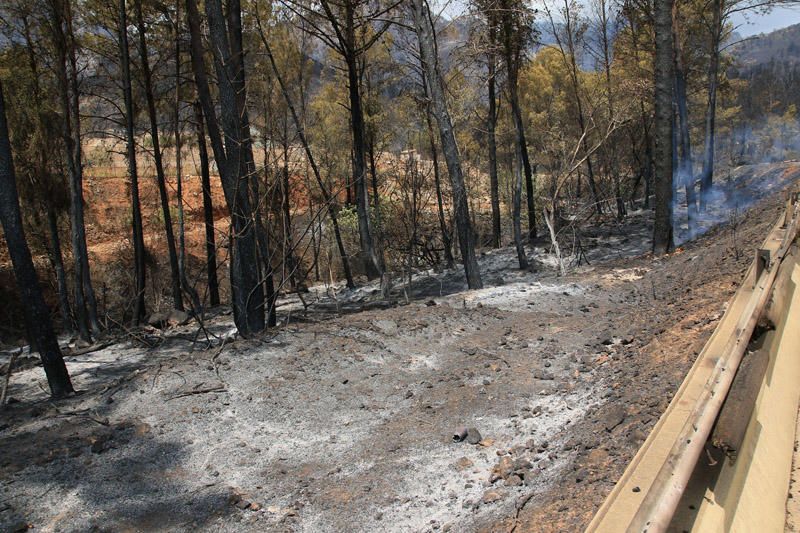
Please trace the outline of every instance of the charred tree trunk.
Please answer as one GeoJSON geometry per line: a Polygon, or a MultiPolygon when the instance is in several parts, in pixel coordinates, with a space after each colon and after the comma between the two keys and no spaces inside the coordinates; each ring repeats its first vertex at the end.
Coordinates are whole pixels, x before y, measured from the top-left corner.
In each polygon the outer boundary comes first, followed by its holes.
{"type": "Polygon", "coordinates": [[[127,16],[125,0],[119,0],[118,10],[118,41],[120,56],[120,65],[122,73],[127,149],[128,171],[130,180],[132,217],[132,240],[134,248],[134,269],[135,285],[134,306],[132,322],[137,327],[146,315],[145,300],[145,256],[141,210],[139,194],[134,125],[134,115],[131,82],[129,49],[127,29],[127,16]]]}
{"type": "Polygon", "coordinates": [[[435,140],[435,136],[431,114],[431,105],[429,96],[428,81],[423,71],[423,87],[426,100],[425,107],[425,116],[430,146],[434,177],[434,181],[437,201],[437,211],[444,251],[444,255],[447,267],[451,269],[454,265],[454,260],[452,252],[452,243],[451,232],[448,228],[446,220],[441,183],[441,175],[439,165],[438,149],[435,140]]]}
{"type": "Polygon", "coordinates": [[[512,205],[512,216],[514,240],[520,270],[528,268],[528,263],[522,240],[521,221],[521,204],[522,186],[521,153],[520,144],[516,142],[515,147],[516,156],[514,160],[514,181],[512,205]]]}
{"type": "Polygon", "coordinates": [[[73,392],[73,387],[54,332],[49,311],[46,305],[25,236],[23,228],[6,117],[2,86],[0,83],[0,220],[11,259],[24,310],[26,329],[30,335],[29,342],[31,346],[36,346],[40,354],[52,397],[61,398],[73,392]]]}
{"type": "MultiPolygon", "coordinates": [[[[46,246],[49,258],[56,280],[59,299],[59,307],[65,332],[72,336],[75,332],[75,325],[72,317],[58,223],[58,216],[52,191],[46,191],[46,198],[42,203],[47,213],[48,223],[49,242],[46,246]]],[[[27,17],[22,15],[23,31],[30,70],[33,75],[33,98],[36,111],[36,126],[43,132],[48,127],[46,118],[43,111],[41,88],[39,81],[39,71],[36,60],[31,32],[27,17]]],[[[50,147],[42,141],[36,149],[36,171],[39,175],[47,176],[51,179],[58,179],[55,174],[51,173],[48,161],[50,156],[49,151],[50,147]]]]}
{"type": "Polygon", "coordinates": [[[490,50],[488,60],[488,77],[487,81],[488,89],[487,145],[488,143],[489,161],[490,193],[492,216],[492,246],[496,248],[500,247],[502,235],[497,161],[496,128],[497,124],[496,85],[496,55],[493,49],[496,41],[496,28],[494,24],[490,24],[489,31],[490,50]]]}
{"type": "Polygon", "coordinates": [[[453,195],[453,201],[460,248],[468,286],[471,289],[482,288],[482,283],[474,249],[475,243],[474,233],[471,224],[466,190],[459,153],[445,96],[443,80],[438,61],[438,54],[435,41],[435,32],[428,5],[425,0],[413,0],[411,4],[416,32],[419,43],[420,59],[428,81],[431,98],[432,109],[438,123],[442,147],[450,178],[453,195]]]}
{"type": "Polygon", "coordinates": [[[655,254],[662,255],[671,250],[673,245],[672,208],[673,171],[672,167],[673,89],[673,69],[672,8],[673,0],[656,0],[654,9],[655,49],[654,69],[655,73],[655,122],[654,129],[655,151],[654,155],[655,165],[655,191],[656,197],[655,206],[656,210],[654,224],[653,250],[655,254]]]}
{"type": "Polygon", "coordinates": [[[674,54],[675,58],[674,65],[674,76],[675,100],[677,113],[678,135],[680,149],[679,154],[677,169],[677,186],[683,185],[685,189],[687,209],[687,218],[689,238],[693,238],[696,232],[697,205],[696,201],[689,119],[687,100],[687,82],[680,39],[679,21],[675,12],[673,30],[674,54]]]}
{"type": "Polygon", "coordinates": [[[71,335],[75,332],[75,328],[71,312],[69,300],[69,293],[66,280],[66,274],[64,264],[58,225],[58,218],[55,210],[52,205],[47,205],[49,236],[50,244],[49,248],[51,264],[55,273],[59,297],[59,306],[62,317],[64,330],[71,335]]]}
{"type": "Polygon", "coordinates": [[[209,159],[207,150],[203,115],[200,102],[194,104],[197,132],[197,138],[202,188],[205,234],[207,280],[209,295],[209,302],[212,307],[220,305],[219,284],[217,274],[217,264],[213,204],[211,189],[209,159]]]}
{"type": "Polygon", "coordinates": [[[708,77],[708,91],[704,141],[703,163],[700,181],[700,210],[705,211],[708,197],[712,187],[714,168],[715,132],[715,124],[717,89],[719,81],[720,43],[723,31],[722,16],[723,0],[712,0],[712,23],[710,45],[710,59],[708,77]]]}
{"type": "Polygon", "coordinates": [[[146,100],[148,117],[153,148],[153,155],[156,173],[156,178],[164,223],[166,240],[170,265],[172,298],[174,309],[184,310],[181,288],[179,267],[164,169],[160,144],[156,110],[152,84],[152,75],[150,67],[146,37],[146,29],[143,18],[141,0],[135,0],[134,4],[138,37],[138,45],[142,71],[142,78],[146,100]]]}
{"type": "Polygon", "coordinates": [[[381,271],[385,272],[386,268],[383,244],[384,231],[380,208],[379,186],[375,153],[375,132],[370,130],[369,134],[368,153],[371,178],[373,205],[375,220],[375,234],[377,237],[377,242],[376,246],[378,253],[378,259],[380,260],[381,271]]]}
{"type": "Polygon", "coordinates": [[[177,263],[180,280],[180,288],[188,295],[194,313],[202,313],[202,307],[198,293],[188,279],[186,264],[185,224],[185,214],[183,196],[182,149],[182,135],[180,122],[181,100],[181,49],[180,44],[181,0],[176,0],[176,19],[174,25],[175,57],[175,89],[174,112],[175,158],[176,184],[176,197],[178,209],[178,244],[177,263]]]}
{"type": "MultiPolygon", "coordinates": [[[[526,203],[528,219],[528,236],[531,240],[536,238],[537,234],[535,206],[534,198],[535,194],[535,190],[533,180],[533,174],[527,150],[527,144],[517,90],[516,75],[513,80],[509,77],[509,93],[516,132],[515,153],[520,162],[520,170],[524,175],[526,191],[526,203]]],[[[520,268],[527,268],[520,263],[520,268]]]]}
{"type": "Polygon", "coordinates": [[[83,189],[82,154],[79,106],[78,75],[74,33],[72,27],[72,9],[68,0],[49,0],[48,5],[50,12],[52,36],[57,58],[55,62],[61,119],[62,134],[65,146],[65,159],[70,191],[70,209],[71,239],[74,267],[74,308],[78,331],[81,338],[90,342],[92,333],[100,333],[100,326],[97,317],[96,301],[91,283],[85,234],[83,189]]]}
{"type": "MultiPolygon", "coordinates": [[[[353,144],[353,166],[352,183],[355,190],[355,198],[359,230],[359,235],[363,262],[366,275],[370,279],[380,277],[382,273],[372,233],[372,226],[369,214],[369,198],[366,165],[366,153],[365,126],[359,84],[358,62],[355,57],[345,57],[348,74],[348,86],[353,144]]],[[[347,9],[347,20],[351,22],[345,26],[352,31],[352,9],[347,9]]],[[[347,40],[355,42],[354,35],[347,40]]]]}
{"type": "Polygon", "coordinates": [[[222,125],[225,135],[224,145],[204,66],[199,13],[196,0],[186,0],[191,40],[192,64],[198,92],[205,116],[211,143],[231,217],[232,231],[230,274],[234,321],[240,333],[246,336],[262,331],[264,327],[264,295],[262,281],[259,277],[259,260],[251,182],[256,179],[252,166],[253,159],[247,117],[243,57],[241,45],[241,12],[238,0],[232,0],[228,6],[229,19],[226,24],[220,0],[209,0],[205,3],[219,90],[222,125]]]}
{"type": "Polygon", "coordinates": [[[287,271],[292,290],[297,290],[300,285],[298,266],[300,262],[295,260],[295,253],[293,241],[290,196],[291,192],[290,185],[289,152],[289,133],[288,125],[289,119],[287,108],[283,118],[283,130],[282,149],[283,153],[280,185],[281,199],[281,215],[283,219],[283,261],[287,271]]]}

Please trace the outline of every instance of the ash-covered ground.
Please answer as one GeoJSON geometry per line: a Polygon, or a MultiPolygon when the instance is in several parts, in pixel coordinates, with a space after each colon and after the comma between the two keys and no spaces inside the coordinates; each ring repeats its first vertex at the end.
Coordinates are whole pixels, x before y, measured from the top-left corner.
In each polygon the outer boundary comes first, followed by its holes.
{"type": "MultiPolygon", "coordinates": [[[[733,218],[735,229],[723,223],[663,259],[649,257],[649,213],[641,211],[616,224],[587,229],[581,239],[590,264],[572,265],[567,276],[558,276],[552,256],[543,248],[529,249],[534,272],[517,270],[513,248],[484,253],[480,262],[486,289],[466,292],[461,270],[416,273],[410,285],[397,282],[392,290],[394,304],[385,309],[373,284],[351,291],[318,286],[306,298],[307,310],[295,296],[280,303],[283,326],[260,339],[236,339],[229,316],[221,314],[207,322],[214,346],[195,341],[196,324],[142,332],[104,349],[66,358],[80,395],[54,404],[47,400],[42,369],[26,363],[13,375],[9,395],[15,400],[0,415],[0,530],[31,527],[45,531],[127,530],[304,531],[574,531],[585,525],[662,412],[735,291],[757,245],[778,216],[784,199],[773,191],[733,218]],[[454,443],[452,434],[462,426],[477,429],[481,437],[454,443]]],[[[794,182],[799,165],[783,164],[784,183],[794,182]]]]}

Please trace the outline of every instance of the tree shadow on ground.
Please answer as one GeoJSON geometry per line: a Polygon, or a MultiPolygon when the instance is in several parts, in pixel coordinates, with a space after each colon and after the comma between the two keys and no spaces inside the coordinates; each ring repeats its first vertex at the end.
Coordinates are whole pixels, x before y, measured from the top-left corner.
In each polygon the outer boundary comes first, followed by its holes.
{"type": "Polygon", "coordinates": [[[161,441],[146,424],[127,421],[107,426],[89,422],[76,424],[65,421],[47,428],[0,437],[0,448],[15,451],[5,458],[0,470],[6,480],[6,501],[0,505],[0,530],[9,531],[25,523],[40,528],[48,527],[52,530],[145,530],[196,529],[231,512],[230,491],[211,482],[202,483],[184,466],[189,454],[181,442],[161,441]]]}

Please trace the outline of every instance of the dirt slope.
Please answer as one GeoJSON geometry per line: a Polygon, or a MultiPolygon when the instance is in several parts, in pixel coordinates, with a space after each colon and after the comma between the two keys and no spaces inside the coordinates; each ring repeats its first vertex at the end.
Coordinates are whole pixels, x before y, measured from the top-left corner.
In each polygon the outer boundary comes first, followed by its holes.
{"type": "Polygon", "coordinates": [[[531,251],[537,273],[515,270],[513,250],[502,250],[480,258],[487,289],[462,292],[459,272],[420,274],[404,292],[413,296],[410,304],[345,314],[371,300],[373,287],[338,294],[336,302],[322,292],[306,314],[296,301],[284,301],[281,310],[289,325],[260,340],[234,339],[229,316],[216,316],[207,326],[219,337],[208,351],[193,343],[194,326],[172,329],[164,338],[151,331],[94,353],[67,358],[77,386],[86,393],[53,406],[46,399],[40,367],[15,373],[10,394],[17,400],[0,417],[0,530],[30,525],[46,531],[122,530],[309,531],[577,531],[587,523],[664,408],[719,318],[751,258],[751,252],[778,215],[783,201],[775,195],[757,204],[739,220],[735,241],[730,227],[718,227],[664,259],[647,257],[648,213],[633,214],[625,225],[596,228],[584,236],[592,263],[557,278],[543,249],[531,251]],[[452,434],[460,426],[476,427],[482,436],[479,444],[453,443],[452,434]]]}

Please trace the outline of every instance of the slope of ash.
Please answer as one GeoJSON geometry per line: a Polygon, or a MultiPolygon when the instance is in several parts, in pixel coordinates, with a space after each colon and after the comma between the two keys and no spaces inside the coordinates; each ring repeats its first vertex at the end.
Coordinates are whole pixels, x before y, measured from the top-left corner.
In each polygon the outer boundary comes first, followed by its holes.
{"type": "MultiPolygon", "coordinates": [[[[40,367],[27,368],[14,373],[9,394],[16,400],[0,416],[0,530],[31,526],[44,530],[384,531],[577,530],[587,522],[664,408],[721,315],[751,259],[751,251],[777,217],[783,200],[775,194],[759,202],[729,225],[719,225],[662,260],[647,255],[649,214],[633,214],[624,225],[593,228],[582,236],[589,264],[574,265],[567,276],[557,276],[552,259],[541,247],[531,251],[535,272],[518,272],[511,249],[493,251],[480,258],[487,288],[466,292],[459,271],[417,273],[410,283],[393,286],[394,305],[383,309],[374,284],[350,292],[333,287],[317,288],[305,303],[293,298],[281,302],[282,327],[260,339],[236,339],[228,315],[221,314],[205,323],[214,346],[195,341],[195,325],[178,326],[163,333],[145,330],[100,350],[66,358],[80,395],[54,405],[47,400],[40,367]],[[474,428],[466,442],[452,441],[461,426],[474,428]]],[[[783,165],[795,175],[798,165],[783,165]]]]}

